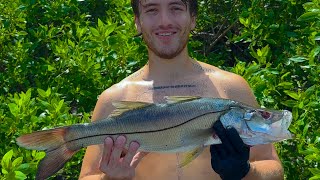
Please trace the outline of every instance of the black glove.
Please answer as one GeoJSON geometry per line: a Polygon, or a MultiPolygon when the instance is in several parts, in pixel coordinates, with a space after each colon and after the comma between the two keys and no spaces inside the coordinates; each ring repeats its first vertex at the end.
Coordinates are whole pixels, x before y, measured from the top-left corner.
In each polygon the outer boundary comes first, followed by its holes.
{"type": "Polygon", "coordinates": [[[249,157],[250,147],[244,144],[238,133],[235,128],[229,126],[224,128],[221,122],[217,121],[214,125],[213,128],[216,134],[221,140],[223,144],[211,145],[210,149],[211,155],[211,164],[214,171],[219,174],[222,180],[240,180],[247,175],[250,169],[249,157]]]}

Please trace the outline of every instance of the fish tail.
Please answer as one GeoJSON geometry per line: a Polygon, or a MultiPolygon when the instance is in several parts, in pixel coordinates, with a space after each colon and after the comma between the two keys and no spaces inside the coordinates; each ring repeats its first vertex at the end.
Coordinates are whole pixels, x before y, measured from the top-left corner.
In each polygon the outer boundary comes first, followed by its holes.
{"type": "Polygon", "coordinates": [[[64,165],[77,151],[78,150],[72,150],[68,149],[66,144],[63,145],[55,149],[46,152],[46,156],[41,160],[38,166],[38,170],[36,176],[36,180],[43,180],[49,177],[61,169],[64,165]]]}
{"type": "Polygon", "coordinates": [[[66,139],[67,136],[71,134],[70,131],[71,129],[68,127],[62,127],[60,128],[52,129],[48,130],[40,131],[29,134],[23,135],[16,139],[18,145],[27,149],[38,150],[46,152],[46,156],[41,160],[38,166],[38,171],[36,176],[36,180],[42,180],[47,178],[55,173],[62,168],[67,161],[77,152],[80,148],[72,146],[66,139]]]}
{"type": "Polygon", "coordinates": [[[69,127],[60,127],[62,128],[58,128],[49,130],[40,131],[29,134],[23,135],[17,138],[16,140],[18,145],[27,149],[38,150],[45,151],[49,151],[58,147],[66,143],[65,138],[65,136],[68,132],[69,127]]]}

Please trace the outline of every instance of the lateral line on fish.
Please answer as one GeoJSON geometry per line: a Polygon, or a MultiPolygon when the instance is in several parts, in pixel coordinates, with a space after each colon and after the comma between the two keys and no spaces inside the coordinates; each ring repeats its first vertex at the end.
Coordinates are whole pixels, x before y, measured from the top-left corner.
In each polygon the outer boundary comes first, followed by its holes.
{"type": "Polygon", "coordinates": [[[88,138],[101,136],[112,135],[122,135],[139,134],[148,133],[164,131],[167,130],[181,126],[193,120],[198,118],[212,113],[223,112],[229,109],[223,109],[225,110],[215,111],[207,112],[207,113],[200,115],[190,119],[190,120],[184,122],[180,124],[170,127],[162,129],[149,131],[134,132],[120,133],[111,133],[101,134],[89,136],[79,138],[68,141],[65,142],[58,147],[55,148],[50,150],[45,152],[50,152],[55,150],[62,146],[62,145],[67,144],[71,142],[80,140],[88,138]]]}

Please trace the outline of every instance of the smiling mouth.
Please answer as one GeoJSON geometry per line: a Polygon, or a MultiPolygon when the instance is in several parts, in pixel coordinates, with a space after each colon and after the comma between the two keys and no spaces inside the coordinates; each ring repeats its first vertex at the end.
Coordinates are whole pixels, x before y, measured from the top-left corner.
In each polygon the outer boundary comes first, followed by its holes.
{"type": "Polygon", "coordinates": [[[164,33],[156,33],[157,36],[166,37],[172,36],[173,35],[177,33],[175,32],[168,32],[164,33]]]}

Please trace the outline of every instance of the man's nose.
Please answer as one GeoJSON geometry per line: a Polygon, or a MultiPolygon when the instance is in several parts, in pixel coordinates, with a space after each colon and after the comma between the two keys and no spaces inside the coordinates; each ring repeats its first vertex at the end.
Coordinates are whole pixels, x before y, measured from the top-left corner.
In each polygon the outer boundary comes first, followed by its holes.
{"type": "Polygon", "coordinates": [[[169,13],[170,12],[164,11],[160,13],[160,27],[165,28],[170,27],[172,25],[172,21],[169,13]]]}

